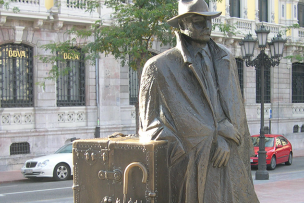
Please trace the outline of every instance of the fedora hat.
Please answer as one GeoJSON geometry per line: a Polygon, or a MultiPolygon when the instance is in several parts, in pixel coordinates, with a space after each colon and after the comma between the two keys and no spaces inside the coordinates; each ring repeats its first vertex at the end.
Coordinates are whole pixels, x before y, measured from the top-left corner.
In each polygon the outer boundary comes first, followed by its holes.
{"type": "Polygon", "coordinates": [[[178,15],[168,20],[167,23],[172,26],[178,28],[178,19],[184,18],[185,17],[191,14],[195,14],[209,17],[214,18],[215,18],[221,15],[222,12],[209,12],[208,6],[204,0],[180,0],[178,6],[178,15]]]}

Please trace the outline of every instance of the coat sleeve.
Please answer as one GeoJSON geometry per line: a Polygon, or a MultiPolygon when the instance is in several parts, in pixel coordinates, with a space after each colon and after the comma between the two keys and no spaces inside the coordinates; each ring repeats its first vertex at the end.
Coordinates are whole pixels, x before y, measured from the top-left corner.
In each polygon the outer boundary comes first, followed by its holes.
{"type": "Polygon", "coordinates": [[[159,85],[158,77],[157,77],[160,73],[154,62],[148,61],[145,66],[142,73],[141,80],[139,96],[139,134],[140,140],[144,141],[155,140],[168,140],[168,162],[169,166],[173,164],[179,157],[185,153],[182,144],[178,138],[176,130],[173,125],[171,125],[167,118],[170,117],[166,108],[164,104],[164,99],[161,93],[159,85]]]}

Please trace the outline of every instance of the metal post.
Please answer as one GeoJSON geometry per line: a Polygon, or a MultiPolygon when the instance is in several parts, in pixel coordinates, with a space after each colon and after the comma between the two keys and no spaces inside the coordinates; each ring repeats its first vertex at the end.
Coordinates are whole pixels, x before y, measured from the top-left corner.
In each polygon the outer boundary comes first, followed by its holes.
{"type": "MultiPolygon", "coordinates": [[[[95,138],[99,138],[100,136],[100,112],[99,95],[99,52],[96,51],[95,54],[96,54],[95,59],[95,71],[96,87],[96,97],[97,113],[97,123],[94,136],[95,138]]],[[[96,28],[95,31],[94,41],[96,41],[96,28]]]]}
{"type": "MultiPolygon", "coordinates": [[[[261,63],[262,64],[261,67],[261,114],[260,139],[259,143],[258,160],[258,169],[256,172],[255,176],[256,180],[268,180],[269,178],[269,174],[267,170],[266,169],[266,158],[265,143],[264,124],[264,56],[261,63]]],[[[263,52],[262,50],[261,53],[263,52]]]]}
{"type": "Polygon", "coordinates": [[[271,117],[269,120],[269,134],[271,134],[271,117]]]}

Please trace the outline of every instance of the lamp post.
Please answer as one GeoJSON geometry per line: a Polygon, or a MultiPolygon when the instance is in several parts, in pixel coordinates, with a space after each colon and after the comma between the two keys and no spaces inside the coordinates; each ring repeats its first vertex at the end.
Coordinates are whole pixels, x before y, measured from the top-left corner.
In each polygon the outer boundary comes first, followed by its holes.
{"type": "Polygon", "coordinates": [[[253,66],[257,69],[261,69],[261,116],[259,149],[258,154],[258,169],[255,175],[256,180],[269,180],[269,174],[266,168],[266,158],[265,143],[264,120],[264,71],[265,67],[268,68],[279,65],[280,59],[283,55],[284,46],[287,40],[282,39],[281,35],[279,34],[268,44],[270,51],[271,56],[270,57],[265,53],[265,49],[267,45],[267,38],[270,31],[265,28],[263,24],[259,29],[255,31],[257,35],[257,40],[252,38],[251,34],[248,35],[240,42],[242,54],[245,61],[247,67],[253,66]],[[255,45],[258,40],[258,45],[260,49],[260,53],[255,59],[251,60],[251,58],[254,54],[255,45]]]}

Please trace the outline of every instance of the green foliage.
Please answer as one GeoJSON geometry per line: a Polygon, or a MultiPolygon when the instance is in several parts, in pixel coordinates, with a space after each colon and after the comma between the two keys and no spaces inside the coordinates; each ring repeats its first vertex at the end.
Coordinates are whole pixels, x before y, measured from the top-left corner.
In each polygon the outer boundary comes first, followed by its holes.
{"type": "MultiPolygon", "coordinates": [[[[42,82],[35,83],[44,87],[45,85],[45,81],[48,80],[53,80],[61,76],[67,75],[72,68],[75,68],[71,66],[62,66],[65,68],[59,68],[59,64],[61,63],[66,64],[66,60],[63,56],[68,56],[72,58],[76,58],[81,60],[85,60],[85,58],[79,58],[81,57],[80,52],[80,48],[77,46],[73,46],[77,43],[75,37],[74,39],[65,41],[66,42],[60,43],[52,43],[40,46],[44,51],[49,51],[51,55],[39,55],[37,56],[39,60],[40,60],[44,63],[53,64],[53,65],[47,76],[42,82]]],[[[87,52],[86,47],[81,48],[81,52],[87,52]]]]}
{"type": "Polygon", "coordinates": [[[304,61],[304,55],[302,54],[298,54],[296,55],[292,55],[284,57],[284,58],[288,59],[292,61],[293,60],[297,60],[295,61],[300,62],[304,61]]]}
{"type": "MultiPolygon", "coordinates": [[[[81,46],[82,51],[86,53],[86,60],[90,60],[94,64],[96,56],[100,53],[107,55],[113,55],[116,59],[120,59],[123,66],[128,65],[136,70],[140,70],[151,55],[150,50],[152,47],[153,41],[157,40],[162,45],[174,45],[175,41],[174,28],[170,27],[166,22],[170,18],[177,15],[177,7],[178,1],[174,0],[135,0],[131,3],[127,3],[123,0],[106,0],[103,6],[110,8],[114,11],[111,16],[112,22],[110,25],[103,19],[96,21],[91,30],[83,29],[72,29],[67,32],[76,38],[62,43],[44,45],[42,48],[49,51],[53,54],[60,52],[68,52],[72,50],[68,47],[81,46]],[[95,37],[94,42],[79,44],[76,39],[86,39],[90,37],[95,37]]],[[[82,4],[78,1],[74,6],[82,8],[86,6],[87,12],[91,12],[95,9],[101,7],[99,1],[92,0],[86,1],[86,5],[82,4]]],[[[55,79],[61,73],[55,65],[54,65],[47,79],[55,79]]],[[[42,56],[40,58],[43,62],[48,63],[56,64],[56,60],[61,60],[55,56],[46,57],[42,56]]],[[[227,31],[227,27],[223,27],[225,33],[233,33],[234,31],[231,25],[227,31]]],[[[210,0],[220,2],[223,0],[210,0]]]]}
{"type": "Polygon", "coordinates": [[[17,7],[15,7],[12,9],[14,13],[19,13],[20,11],[21,10],[17,7]]]}
{"type": "Polygon", "coordinates": [[[285,34],[291,30],[291,29],[300,28],[299,24],[297,24],[299,23],[288,26],[283,26],[283,30],[284,28],[283,32],[281,29],[279,32],[279,34],[283,35],[287,35],[285,34]]]}
{"type": "MultiPolygon", "coordinates": [[[[127,4],[117,0],[105,0],[105,6],[113,9],[112,18],[113,20],[111,25],[105,25],[103,20],[96,21],[92,30],[80,29],[73,29],[68,31],[68,34],[72,34],[75,38],[62,43],[53,43],[42,46],[43,49],[48,50],[53,54],[59,52],[69,52],[69,47],[75,45],[80,46],[75,39],[84,39],[94,36],[95,40],[86,44],[81,45],[82,50],[86,52],[86,58],[93,62],[97,53],[103,53],[106,55],[112,54],[116,59],[120,59],[123,65],[128,65],[135,69],[141,68],[151,55],[149,50],[152,46],[153,41],[157,39],[162,44],[173,44],[174,40],[173,29],[165,22],[170,18],[177,15],[177,0],[141,0],[133,1],[133,3],[127,4]]],[[[51,56],[47,57],[41,56],[40,58],[43,62],[55,64],[57,60],[60,59],[56,56],[51,56]]],[[[52,71],[47,79],[54,79],[62,72],[58,72],[56,65],[54,65],[52,71]]],[[[88,12],[92,11],[92,9],[100,6],[98,2],[91,1],[88,12]]],[[[82,6],[80,3],[76,6],[82,6]]]]}
{"type": "MultiPolygon", "coordinates": [[[[6,10],[9,10],[10,8],[10,2],[8,1],[0,0],[0,5],[3,5],[6,10]]],[[[21,10],[17,7],[13,7],[12,11],[15,13],[19,13],[20,11],[21,10]]],[[[12,0],[10,1],[13,2],[12,0]]]]}
{"type": "Polygon", "coordinates": [[[226,23],[221,24],[223,23],[217,24],[219,23],[216,23],[212,25],[212,29],[215,30],[217,26],[221,32],[223,32],[226,37],[231,36],[238,34],[241,34],[241,32],[237,31],[237,27],[235,25],[231,25],[226,23]]]}

